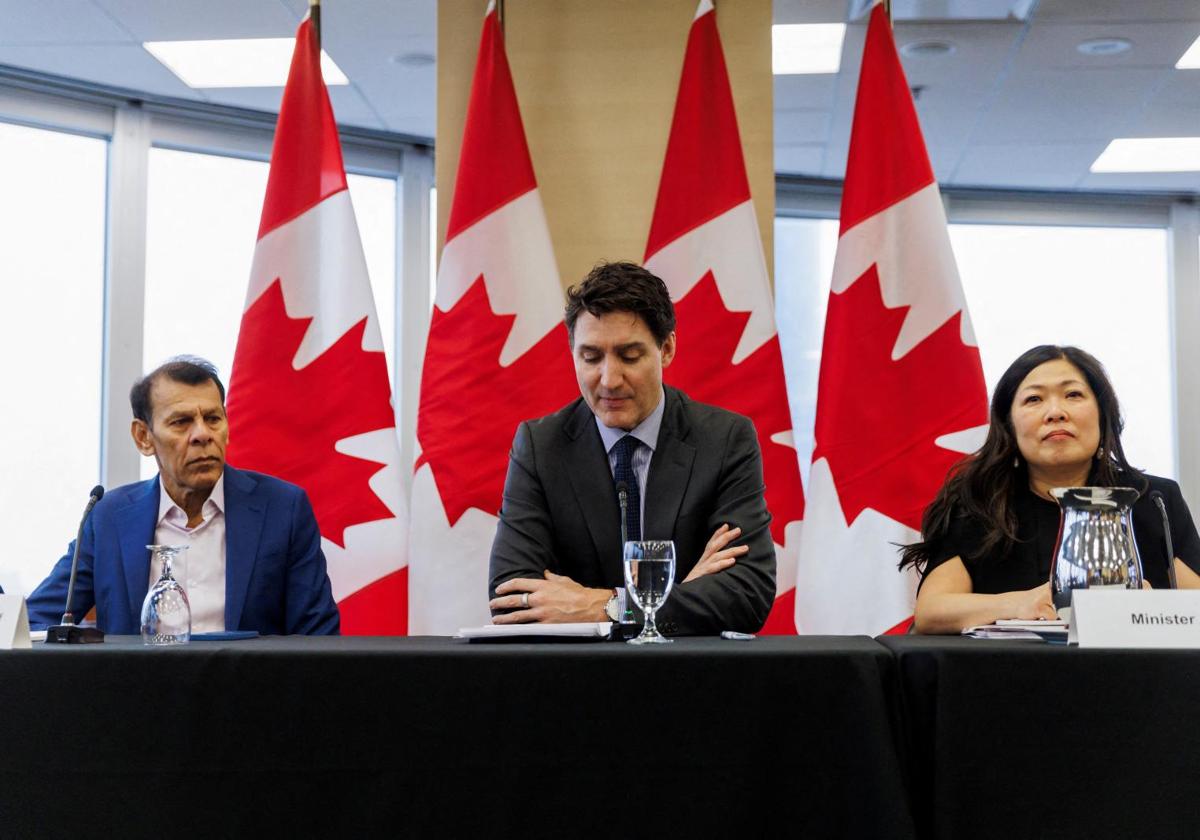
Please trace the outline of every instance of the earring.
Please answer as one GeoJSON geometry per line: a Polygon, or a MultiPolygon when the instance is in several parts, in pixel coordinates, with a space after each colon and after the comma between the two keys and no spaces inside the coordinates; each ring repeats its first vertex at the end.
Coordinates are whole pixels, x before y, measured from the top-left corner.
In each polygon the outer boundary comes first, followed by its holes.
{"type": "Polygon", "coordinates": [[[1105,458],[1105,453],[1103,447],[1098,447],[1095,456],[1095,460],[1101,461],[1105,458]]]}
{"type": "Polygon", "coordinates": [[[1014,456],[1013,463],[1013,468],[1015,469],[1019,468],[1019,458],[1016,456],[1014,456]]]}

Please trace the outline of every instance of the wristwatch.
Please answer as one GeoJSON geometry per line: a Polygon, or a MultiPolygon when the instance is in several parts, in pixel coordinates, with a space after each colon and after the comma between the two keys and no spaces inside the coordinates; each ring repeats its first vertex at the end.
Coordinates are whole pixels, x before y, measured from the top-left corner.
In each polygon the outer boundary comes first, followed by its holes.
{"type": "Polygon", "coordinates": [[[609,620],[617,623],[620,619],[619,602],[617,590],[615,588],[612,595],[605,605],[604,611],[609,620]]]}

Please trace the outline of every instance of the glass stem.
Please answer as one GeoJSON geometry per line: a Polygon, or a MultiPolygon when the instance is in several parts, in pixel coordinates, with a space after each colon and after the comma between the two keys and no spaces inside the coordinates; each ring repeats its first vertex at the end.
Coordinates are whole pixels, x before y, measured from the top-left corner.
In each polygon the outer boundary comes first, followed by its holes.
{"type": "Polygon", "coordinates": [[[645,623],[642,635],[644,637],[655,637],[659,635],[656,626],[654,617],[656,610],[645,611],[645,623]]]}

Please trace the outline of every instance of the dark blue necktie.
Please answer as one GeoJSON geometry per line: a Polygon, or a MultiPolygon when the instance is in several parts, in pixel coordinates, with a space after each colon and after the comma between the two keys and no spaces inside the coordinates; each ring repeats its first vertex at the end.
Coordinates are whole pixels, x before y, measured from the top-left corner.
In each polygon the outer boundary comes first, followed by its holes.
{"type": "Polygon", "coordinates": [[[638,481],[632,465],[633,454],[641,444],[639,440],[631,435],[626,435],[612,447],[616,457],[614,476],[615,483],[625,482],[627,489],[626,517],[625,523],[628,540],[641,540],[640,505],[640,493],[638,481]]]}

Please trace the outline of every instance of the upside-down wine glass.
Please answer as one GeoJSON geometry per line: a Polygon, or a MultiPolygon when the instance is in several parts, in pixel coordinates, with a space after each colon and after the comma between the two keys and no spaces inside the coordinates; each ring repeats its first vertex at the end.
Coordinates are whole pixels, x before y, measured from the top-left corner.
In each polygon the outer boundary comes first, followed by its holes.
{"type": "Polygon", "coordinates": [[[169,645],[186,644],[190,641],[191,629],[191,617],[190,606],[184,587],[174,578],[174,567],[183,563],[188,545],[149,545],[148,548],[161,569],[159,578],[148,592],[142,606],[141,615],[141,634],[145,645],[169,645]]]}

